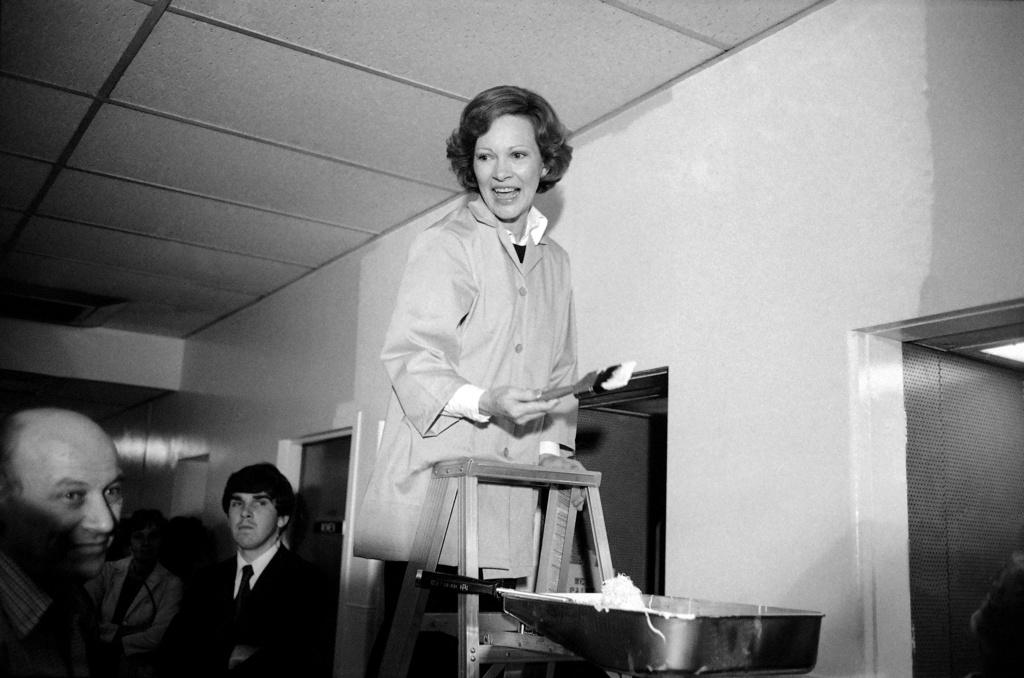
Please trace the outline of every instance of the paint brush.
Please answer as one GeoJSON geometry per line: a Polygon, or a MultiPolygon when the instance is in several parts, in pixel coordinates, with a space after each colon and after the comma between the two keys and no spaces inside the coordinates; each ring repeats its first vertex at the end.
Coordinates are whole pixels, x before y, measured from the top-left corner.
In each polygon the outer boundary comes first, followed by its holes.
{"type": "Polygon", "coordinates": [[[572,394],[577,398],[583,395],[593,393],[598,394],[625,386],[629,382],[637,361],[630,361],[608,367],[600,371],[594,371],[587,374],[573,385],[553,388],[541,392],[537,400],[547,400],[560,398],[572,394]]]}

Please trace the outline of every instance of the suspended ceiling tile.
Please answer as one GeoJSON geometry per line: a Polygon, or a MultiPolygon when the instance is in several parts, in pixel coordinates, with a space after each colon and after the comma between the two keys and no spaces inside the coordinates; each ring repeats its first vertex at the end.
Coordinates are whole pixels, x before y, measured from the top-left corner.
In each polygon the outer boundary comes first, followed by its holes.
{"type": "Polygon", "coordinates": [[[30,204],[43,185],[52,167],[49,163],[35,161],[1,153],[0,154],[0,206],[18,210],[25,210],[30,204]]]}
{"type": "Polygon", "coordinates": [[[169,392],[165,390],[117,383],[66,378],[9,370],[0,370],[0,414],[25,408],[45,406],[72,409],[99,421],[169,392]]]}
{"type": "Polygon", "coordinates": [[[356,247],[371,236],[364,233],[208,199],[193,195],[67,169],[59,177],[38,209],[40,214],[166,238],[182,242],[307,266],[320,265],[356,247]]]}
{"type": "Polygon", "coordinates": [[[774,26],[822,0],[752,0],[734,1],[712,0],[689,0],[682,2],[675,0],[616,0],[620,4],[660,18],[671,24],[682,27],[726,45],[734,46],[774,26]]]}
{"type": "Polygon", "coordinates": [[[258,295],[268,293],[304,274],[308,269],[298,266],[216,251],[169,241],[45,218],[32,218],[19,241],[18,251],[77,261],[88,261],[111,267],[191,281],[211,287],[258,295]]]}
{"type": "Polygon", "coordinates": [[[458,187],[446,164],[443,142],[455,125],[465,102],[415,88],[353,68],[198,21],[170,14],[164,16],[112,95],[116,99],[323,154],[454,190],[458,187]]]}
{"type": "Polygon", "coordinates": [[[716,48],[612,6],[591,0],[522,0],[513,3],[472,0],[370,0],[339,2],[314,0],[268,3],[228,0],[211,4],[204,0],[177,0],[173,5],[235,25],[467,98],[490,86],[508,83],[533,88],[552,101],[566,125],[574,129],[662,84],[721,52],[716,48]]]}
{"type": "Polygon", "coordinates": [[[94,262],[70,261],[28,253],[14,252],[10,259],[12,275],[20,282],[62,289],[79,289],[87,293],[127,299],[149,303],[217,313],[222,313],[257,299],[257,295],[209,287],[195,281],[169,278],[111,267],[94,262]]]}
{"type": "Polygon", "coordinates": [[[281,212],[295,217],[320,220],[377,234],[456,193],[388,176],[236,136],[114,106],[103,106],[68,164],[73,167],[84,168],[281,212]]]}
{"type": "Polygon", "coordinates": [[[118,388],[110,388],[110,383],[83,379],[64,379],[56,378],[48,388],[48,392],[52,395],[80,401],[123,406],[130,405],[146,399],[152,398],[167,392],[166,390],[139,386],[122,385],[118,388]]]}
{"type": "Polygon", "coordinates": [[[176,316],[217,317],[258,299],[256,295],[208,287],[191,280],[175,279],[106,266],[94,262],[72,261],[15,251],[5,261],[5,275],[18,282],[60,289],[72,289],[91,294],[128,299],[130,305],[161,309],[176,316]]]}
{"type": "Polygon", "coordinates": [[[90,106],[91,99],[49,88],[7,78],[0,78],[0,101],[5,102],[0,108],[0,150],[27,155],[50,161],[56,161],[90,106]]]}
{"type": "Polygon", "coordinates": [[[97,93],[145,18],[150,8],[146,5],[128,0],[92,0],[73,2],[57,0],[4,0],[0,25],[0,63],[4,71],[93,94],[97,93]]]}
{"type": "Polygon", "coordinates": [[[223,312],[204,311],[189,307],[174,306],[145,302],[130,302],[104,323],[105,328],[180,338],[185,337],[199,329],[213,323],[238,307],[234,307],[223,312]]]}
{"type": "Polygon", "coordinates": [[[42,397],[48,399],[60,398],[82,402],[94,402],[101,405],[131,405],[157,396],[168,391],[149,387],[81,379],[68,378],[24,372],[15,370],[0,369],[0,392],[6,398],[18,393],[25,398],[42,397]]]}
{"type": "Polygon", "coordinates": [[[22,213],[10,210],[0,209],[0,244],[4,243],[13,233],[15,227],[21,217],[22,213]]]}

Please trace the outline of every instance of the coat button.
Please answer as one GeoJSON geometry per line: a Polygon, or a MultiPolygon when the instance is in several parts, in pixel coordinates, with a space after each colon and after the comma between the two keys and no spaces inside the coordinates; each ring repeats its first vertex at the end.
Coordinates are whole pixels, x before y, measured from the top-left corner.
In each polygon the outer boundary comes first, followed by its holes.
{"type": "Polygon", "coordinates": [[[515,352],[520,354],[523,350],[523,345],[521,344],[516,344],[514,348],[515,352]]]}
{"type": "Polygon", "coordinates": [[[520,287],[519,290],[519,295],[524,297],[527,295],[527,291],[525,287],[520,287]]]}
{"type": "Polygon", "coordinates": [[[504,457],[509,458],[510,456],[510,452],[508,448],[507,447],[503,449],[502,453],[504,457]]]}

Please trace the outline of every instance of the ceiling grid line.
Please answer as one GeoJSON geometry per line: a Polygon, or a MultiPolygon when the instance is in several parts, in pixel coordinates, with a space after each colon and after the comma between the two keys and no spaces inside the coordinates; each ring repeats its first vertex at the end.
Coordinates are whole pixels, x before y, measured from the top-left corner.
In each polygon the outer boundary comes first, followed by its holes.
{"type": "Polygon", "coordinates": [[[72,171],[115,180],[165,191],[169,193],[196,198],[234,207],[239,207],[276,216],[282,216],[350,231],[367,236],[377,236],[379,231],[311,216],[276,210],[271,208],[203,193],[187,188],[183,188],[108,172],[80,167],[70,167],[72,171]]]}
{"type": "MultiPolygon", "coordinates": [[[[46,253],[28,250],[24,253],[34,257],[49,259],[65,262],[94,266],[101,265],[107,268],[118,269],[131,274],[156,280],[177,281],[176,277],[156,272],[116,265],[108,263],[98,264],[94,261],[89,259],[78,259],[67,257],[56,257],[46,253]]],[[[217,285],[199,281],[192,279],[191,284],[196,287],[219,292],[223,292],[246,297],[254,301],[267,296],[267,294],[250,292],[246,290],[217,285]]],[[[304,276],[312,271],[308,270],[300,275],[304,276]]],[[[286,285],[295,281],[289,281],[286,285]]]]}
{"type": "Polygon", "coordinates": [[[374,167],[328,154],[236,130],[226,127],[182,116],[117,99],[110,99],[107,104],[172,121],[254,142],[349,167],[441,190],[450,190],[450,187],[383,169],[374,167]]]}
{"type": "Polygon", "coordinates": [[[638,8],[617,0],[599,0],[609,6],[660,26],[723,51],[730,49],[731,45],[686,28],[638,8]]]}
{"type": "Polygon", "coordinates": [[[95,95],[88,92],[63,85],[46,81],[21,74],[0,70],[0,78],[4,78],[8,79],[65,93],[88,98],[95,99],[95,95]]]}
{"type": "Polygon", "coordinates": [[[5,261],[16,246],[33,215],[60,174],[102,106],[141,48],[172,0],[160,0],[154,4],[102,85],[57,160],[50,169],[46,178],[9,236],[0,246],[0,262],[5,261]]]}
{"type": "MultiPolygon", "coordinates": [[[[74,219],[42,211],[35,213],[38,217],[68,224],[139,237],[149,240],[168,242],[213,252],[241,256],[253,259],[299,267],[309,270],[315,268],[301,262],[286,259],[271,257],[255,253],[229,249],[159,234],[142,232],[126,228],[79,219],[74,219]]],[[[39,254],[28,249],[21,250],[22,251],[38,255],[39,254]]],[[[53,257],[59,259],[62,257],[53,257]]]]}
{"type": "MultiPolygon", "coordinates": [[[[316,273],[318,269],[313,269],[299,276],[294,280],[273,290],[268,291],[265,295],[212,320],[208,323],[198,327],[181,337],[187,339],[220,322],[255,305],[264,298],[271,296],[308,276],[316,273]]],[[[362,246],[366,246],[396,230],[413,222],[439,207],[439,205],[429,205],[421,211],[373,236],[364,242],[362,246]]],[[[323,268],[351,254],[347,251],[341,253],[324,263],[323,268]]],[[[442,203],[453,200],[456,196],[452,196],[442,203]]]]}
{"type": "Polygon", "coordinates": [[[135,178],[92,169],[77,167],[70,167],[72,171],[136,185],[176,194],[189,196],[221,204],[253,210],[271,215],[280,216],[331,227],[365,235],[377,235],[379,232],[357,226],[324,220],[316,217],[278,210],[254,204],[235,200],[178,187],[170,186],[135,178]]]}
{"type": "Polygon", "coordinates": [[[296,44],[224,21],[178,7],[170,7],[170,13],[203,23],[296,52],[369,74],[378,77],[457,101],[463,104],[468,103],[469,98],[449,91],[395,75],[391,73],[296,44]]]}
{"type": "MultiPolygon", "coordinates": [[[[590,121],[576,130],[576,134],[582,134],[631,109],[673,87],[683,80],[690,78],[758,43],[765,38],[781,30],[813,12],[836,1],[834,0],[817,0],[797,12],[789,15],[772,25],[731,46],[727,46],[724,50],[698,64],[679,73],[655,87],[590,121]]],[[[621,0],[612,0],[611,5],[621,0]]],[[[610,0],[601,0],[602,3],[610,0]]]]}

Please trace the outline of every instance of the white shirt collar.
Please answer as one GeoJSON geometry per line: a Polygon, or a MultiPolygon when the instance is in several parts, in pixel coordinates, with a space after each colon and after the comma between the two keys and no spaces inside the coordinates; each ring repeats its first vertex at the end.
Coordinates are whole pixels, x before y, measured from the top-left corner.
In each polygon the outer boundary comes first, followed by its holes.
{"type": "Polygon", "coordinates": [[[535,207],[531,207],[527,217],[527,221],[524,236],[521,240],[517,242],[514,234],[506,229],[514,244],[521,245],[525,245],[527,235],[531,238],[534,244],[539,244],[548,226],[548,219],[535,207]]]}
{"type": "Polygon", "coordinates": [[[256,582],[269,563],[277,552],[281,545],[280,538],[273,545],[251,562],[246,561],[242,556],[240,552],[236,552],[236,566],[235,589],[236,595],[240,585],[242,568],[246,565],[251,565],[253,569],[253,573],[250,579],[250,588],[254,587],[256,582]]]}

